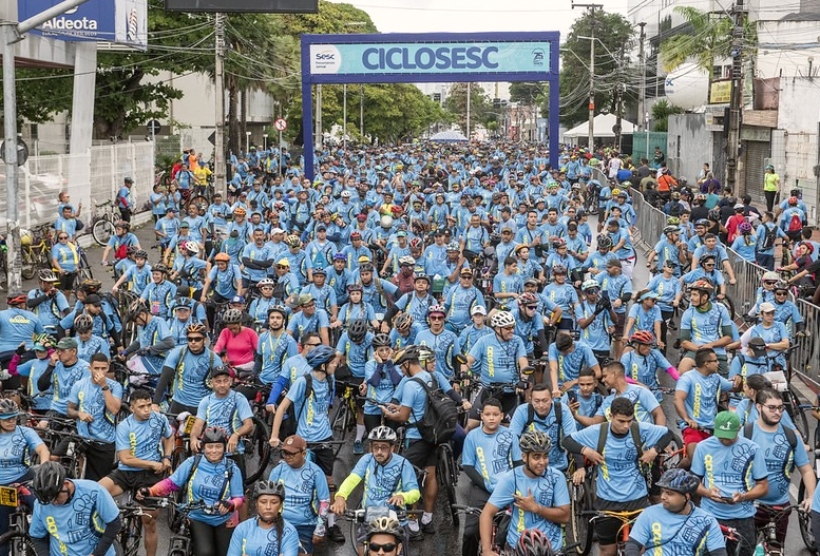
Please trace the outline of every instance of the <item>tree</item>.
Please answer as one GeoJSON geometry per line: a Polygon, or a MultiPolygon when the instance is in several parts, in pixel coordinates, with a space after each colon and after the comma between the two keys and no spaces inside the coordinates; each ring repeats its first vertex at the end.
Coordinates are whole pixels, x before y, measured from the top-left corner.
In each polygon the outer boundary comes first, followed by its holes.
{"type": "MultiPolygon", "coordinates": [[[[710,75],[715,59],[729,58],[733,57],[733,40],[732,33],[734,26],[734,20],[727,15],[717,15],[711,12],[701,11],[693,7],[679,6],[674,10],[685,18],[687,25],[683,31],[668,38],[661,45],[660,54],[663,68],[667,73],[689,60],[693,61],[710,75]]],[[[755,25],[745,16],[744,23],[744,40],[742,51],[744,57],[752,56],[756,50],[757,38],[755,25]]]]}
{"type": "Polygon", "coordinates": [[[681,114],[685,111],[681,107],[673,105],[667,99],[663,99],[652,105],[651,114],[653,122],[653,131],[666,132],[668,129],[668,116],[675,114],[681,114]]]}
{"type": "MultiPolygon", "coordinates": [[[[470,103],[471,133],[477,123],[481,123],[485,126],[497,117],[492,112],[492,105],[487,95],[482,87],[475,83],[470,83],[470,103]]],[[[456,83],[451,86],[445,102],[445,109],[453,114],[456,122],[466,134],[467,130],[467,111],[468,83],[456,83]]]]}
{"type": "Polygon", "coordinates": [[[630,57],[634,44],[635,31],[631,23],[619,14],[613,14],[602,11],[595,11],[593,32],[593,16],[588,12],[575,20],[561,53],[562,65],[560,80],[561,110],[561,121],[568,127],[588,118],[590,45],[591,41],[583,37],[595,36],[595,65],[594,96],[596,109],[610,105],[614,95],[614,88],[619,83],[625,83],[630,91],[626,62],[630,57]]]}

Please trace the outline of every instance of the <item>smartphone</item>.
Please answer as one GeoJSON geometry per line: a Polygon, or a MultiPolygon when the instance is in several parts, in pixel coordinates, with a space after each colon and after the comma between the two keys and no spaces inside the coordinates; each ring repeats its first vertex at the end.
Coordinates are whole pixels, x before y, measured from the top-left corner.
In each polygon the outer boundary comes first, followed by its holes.
{"type": "Polygon", "coordinates": [[[567,397],[570,403],[574,403],[577,402],[577,395],[575,391],[570,389],[567,393],[567,397]]]}
{"type": "Polygon", "coordinates": [[[728,497],[722,496],[719,498],[724,502],[730,504],[734,504],[735,502],[733,498],[732,497],[728,497]]]}

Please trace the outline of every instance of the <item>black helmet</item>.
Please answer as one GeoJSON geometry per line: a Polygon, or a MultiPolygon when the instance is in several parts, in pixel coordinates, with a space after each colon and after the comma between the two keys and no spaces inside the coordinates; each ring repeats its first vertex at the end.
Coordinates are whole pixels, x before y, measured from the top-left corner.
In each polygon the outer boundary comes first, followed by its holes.
{"type": "Polygon", "coordinates": [[[364,340],[367,333],[368,327],[367,321],[363,319],[358,319],[351,322],[348,329],[348,335],[349,339],[355,343],[360,343],[364,340]]]}
{"type": "Polygon", "coordinates": [[[372,344],[373,348],[384,347],[390,347],[392,344],[388,334],[380,333],[373,338],[372,344]]]}
{"type": "Polygon", "coordinates": [[[411,344],[400,350],[394,355],[393,361],[395,365],[400,365],[406,362],[414,362],[418,363],[420,358],[420,350],[418,346],[411,344]]]}
{"type": "Polygon", "coordinates": [[[658,487],[679,492],[685,494],[693,494],[696,492],[700,482],[696,476],[683,469],[677,468],[667,470],[657,483],[658,487]]]}
{"type": "Polygon", "coordinates": [[[60,463],[48,461],[38,466],[35,471],[33,480],[31,484],[31,489],[40,503],[46,505],[52,503],[59,495],[63,488],[66,477],[66,470],[60,463]]]}
{"type": "Polygon", "coordinates": [[[74,328],[77,333],[84,333],[93,330],[93,320],[90,316],[85,314],[81,314],[75,319],[74,324],[74,328]]]}
{"type": "Polygon", "coordinates": [[[275,481],[265,480],[260,480],[255,483],[253,493],[254,500],[264,495],[272,495],[277,496],[283,501],[285,497],[285,486],[281,483],[275,481]]]}
{"type": "Polygon", "coordinates": [[[597,238],[597,247],[600,249],[604,248],[608,249],[612,247],[612,239],[608,235],[604,234],[600,234],[597,238]]]}
{"type": "Polygon", "coordinates": [[[315,369],[331,361],[336,355],[335,349],[325,345],[321,345],[314,348],[307,354],[306,359],[307,362],[310,367],[315,369]]]}
{"type": "Polygon", "coordinates": [[[151,270],[153,271],[151,272],[160,272],[166,274],[166,275],[170,273],[170,272],[169,268],[164,264],[160,263],[158,264],[153,266],[151,270]]]}
{"type": "Polygon", "coordinates": [[[220,443],[224,445],[227,444],[228,438],[226,431],[220,427],[212,426],[205,428],[200,438],[200,444],[220,443]]]}
{"type": "Polygon", "coordinates": [[[134,254],[135,259],[136,258],[143,258],[148,259],[148,255],[149,256],[147,251],[143,249],[138,249],[134,254]]]}

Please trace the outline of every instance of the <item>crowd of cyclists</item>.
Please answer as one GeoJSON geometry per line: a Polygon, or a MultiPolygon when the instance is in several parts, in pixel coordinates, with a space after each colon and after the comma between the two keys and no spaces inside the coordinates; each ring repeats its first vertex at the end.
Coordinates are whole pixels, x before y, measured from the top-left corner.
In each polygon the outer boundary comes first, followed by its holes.
{"type": "Polygon", "coordinates": [[[171,188],[157,182],[150,200],[156,245],[142,245],[131,229],[130,179],[117,194],[122,216],[102,255],[103,266],[114,266],[115,284],[108,292],[97,279],[75,283],[78,208],[61,196],[52,267],[39,270],[37,288],[7,295],[8,309],[0,311],[0,351],[4,396],[0,403],[0,486],[30,511],[30,525],[22,531],[7,519],[13,510],[0,496],[0,553],[26,545],[37,554],[108,555],[127,550],[125,507],[139,505],[139,536],[147,556],[158,553],[158,508],[191,506],[171,524],[188,523],[191,549],[170,556],[310,555],[321,542],[348,543],[363,553],[397,555],[445,527],[434,515],[437,500],[446,498],[454,526],[465,516],[461,540],[463,556],[587,554],[594,537],[600,554],[782,554],[791,515],[795,515],[810,550],[820,532],[820,492],[815,498],[814,439],[795,412],[820,414],[788,397],[789,355],[806,331],[793,297],[813,288],[818,256],[797,190],[774,213],[737,199],[705,170],[692,190],[671,175],[660,153],[637,164],[613,151],[566,148],[554,168],[544,147],[489,143],[322,151],[313,182],[289,154],[255,149],[233,159],[227,190],[202,188],[208,179],[186,152],[171,174],[171,188]],[[726,248],[765,268],[753,307],[735,307],[726,288],[737,281],[726,248]],[[633,200],[640,194],[669,217],[660,238],[642,237],[633,200]],[[333,472],[345,443],[357,461],[337,486],[333,472]],[[802,497],[794,505],[789,490],[795,469],[799,471],[802,497]],[[647,281],[634,268],[644,259],[651,272],[647,281]],[[775,268],[775,248],[786,263],[775,268]],[[652,246],[645,258],[639,239],[652,246]]]}

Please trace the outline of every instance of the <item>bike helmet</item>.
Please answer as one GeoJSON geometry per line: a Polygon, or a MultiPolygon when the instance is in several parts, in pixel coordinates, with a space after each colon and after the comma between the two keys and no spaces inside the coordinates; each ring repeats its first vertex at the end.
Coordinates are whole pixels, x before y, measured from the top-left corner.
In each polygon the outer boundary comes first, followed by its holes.
{"type": "Polygon", "coordinates": [[[147,251],[143,249],[138,249],[134,254],[134,258],[141,258],[148,259],[149,256],[147,251]]]}
{"type": "Polygon", "coordinates": [[[126,232],[130,230],[130,223],[127,222],[123,220],[121,220],[117,222],[116,221],[115,228],[119,228],[125,230],[126,232]]]}
{"type": "Polygon", "coordinates": [[[786,282],[781,280],[776,283],[772,291],[789,291],[790,287],[786,282]]]}
{"type": "Polygon", "coordinates": [[[651,345],[655,345],[655,340],[654,336],[651,332],[644,330],[639,330],[632,334],[630,338],[630,342],[640,344],[651,345]]]}
{"type": "Polygon", "coordinates": [[[539,302],[535,294],[531,292],[525,292],[519,295],[518,304],[521,306],[529,305],[539,302]]]}
{"type": "Polygon", "coordinates": [[[677,216],[671,216],[667,218],[667,225],[670,226],[679,226],[680,222],[680,218],[677,216]]]}
{"type": "Polygon", "coordinates": [[[43,282],[57,282],[60,280],[54,273],[51,269],[40,269],[38,272],[38,279],[43,282]]]}
{"type": "Polygon", "coordinates": [[[458,243],[456,242],[450,242],[446,247],[446,251],[449,252],[458,252],[460,251],[460,247],[458,243]]]}
{"type": "Polygon", "coordinates": [[[368,330],[368,322],[364,319],[356,319],[351,322],[348,328],[348,338],[355,343],[360,343],[364,340],[368,330]]]}
{"type": "Polygon", "coordinates": [[[415,262],[416,262],[414,258],[410,256],[403,256],[399,258],[398,262],[400,267],[404,267],[408,266],[411,267],[415,266],[415,262]]]}
{"type": "Polygon", "coordinates": [[[283,483],[267,480],[260,480],[255,483],[253,491],[253,497],[256,499],[264,495],[278,496],[283,501],[285,497],[285,487],[283,483]]]}
{"type": "Polygon", "coordinates": [[[246,209],[240,206],[236,208],[233,212],[234,216],[245,216],[247,213],[246,209]]]}
{"type": "Polygon", "coordinates": [[[225,324],[237,324],[241,323],[243,319],[243,315],[241,311],[237,309],[229,308],[224,313],[222,317],[222,322],[225,324]]]}
{"type": "Polygon", "coordinates": [[[87,279],[80,284],[80,288],[83,292],[87,294],[91,293],[95,293],[99,291],[102,285],[100,281],[93,279],[87,279]]]}
{"type": "Polygon", "coordinates": [[[381,227],[386,228],[391,228],[393,224],[393,217],[389,215],[383,215],[380,220],[380,223],[381,227]]]}
{"type": "Polygon", "coordinates": [[[200,443],[203,444],[218,443],[226,445],[228,440],[228,436],[225,430],[222,427],[210,426],[205,428],[200,437],[200,443]]]}
{"type": "Polygon", "coordinates": [[[2,398],[0,401],[0,419],[10,419],[19,416],[19,408],[17,404],[14,400],[2,398]]]}
{"type": "Polygon", "coordinates": [[[780,280],[780,276],[777,272],[771,271],[765,271],[762,276],[762,280],[763,282],[770,281],[779,282],[780,280]]]}
{"type": "Polygon", "coordinates": [[[566,266],[559,264],[557,264],[552,267],[551,271],[553,275],[553,276],[558,275],[565,275],[567,274],[567,270],[566,266]]]}
{"type": "Polygon", "coordinates": [[[372,345],[374,349],[380,347],[391,347],[392,343],[390,339],[388,334],[383,333],[379,333],[374,337],[372,341],[372,345]]]}
{"type": "Polygon", "coordinates": [[[552,243],[552,245],[553,249],[557,249],[562,248],[567,246],[566,241],[565,239],[561,238],[556,238],[552,243]]]}
{"type": "Polygon", "coordinates": [[[175,299],[172,306],[172,310],[175,311],[181,309],[185,309],[189,310],[193,309],[194,301],[190,298],[184,297],[180,297],[175,299]]]}
{"type": "Polygon", "coordinates": [[[427,311],[427,315],[428,317],[434,314],[446,315],[446,310],[444,306],[439,304],[435,304],[430,306],[427,311]]]}
{"type": "Polygon", "coordinates": [[[753,227],[751,223],[745,221],[740,223],[738,227],[738,229],[742,235],[747,235],[752,233],[753,227]]]}
{"type": "Polygon", "coordinates": [[[423,243],[421,239],[419,238],[413,238],[409,243],[410,248],[413,249],[419,249],[423,248],[423,243]]]}
{"type": "Polygon", "coordinates": [[[395,365],[400,365],[406,362],[419,362],[420,350],[418,346],[411,344],[396,352],[394,355],[393,361],[395,365]]]}
{"type": "Polygon", "coordinates": [[[204,324],[200,323],[190,323],[186,328],[186,334],[202,334],[204,337],[207,333],[207,329],[204,324]]]}
{"type": "Polygon", "coordinates": [[[336,353],[335,349],[325,345],[320,345],[311,350],[306,357],[306,361],[310,367],[316,369],[326,364],[336,357],[336,353]]]}
{"type": "Polygon", "coordinates": [[[217,262],[224,262],[229,263],[230,261],[230,256],[226,253],[217,253],[214,257],[214,261],[217,262]]]}
{"type": "Polygon", "coordinates": [[[195,255],[199,254],[200,250],[198,244],[194,241],[189,241],[185,243],[185,249],[190,253],[195,255]]]}
{"type": "Polygon", "coordinates": [[[347,287],[347,291],[350,292],[362,292],[363,290],[363,286],[362,284],[357,282],[358,283],[353,283],[348,285],[347,287]]]}
{"type": "Polygon", "coordinates": [[[714,221],[719,221],[720,219],[720,210],[718,209],[713,209],[709,210],[708,215],[709,220],[714,221]]]}
{"type": "Polygon", "coordinates": [[[703,278],[692,283],[689,287],[689,291],[701,291],[710,294],[714,291],[714,286],[709,281],[703,278]]]}
{"type": "Polygon", "coordinates": [[[269,278],[263,278],[257,282],[257,286],[258,288],[267,287],[271,287],[275,286],[275,282],[273,279],[269,278]]]}
{"type": "Polygon", "coordinates": [[[129,245],[126,250],[127,255],[130,256],[134,256],[139,249],[137,246],[133,245],[129,245]]]}
{"type": "MultiPolygon", "coordinates": [[[[394,536],[398,542],[401,542],[404,537],[404,529],[398,520],[389,516],[382,516],[368,523],[367,528],[367,538],[368,540],[373,536],[377,534],[385,534],[394,536]]],[[[379,427],[383,429],[387,427],[379,427]]]]}
{"type": "Polygon", "coordinates": [[[333,254],[332,259],[334,261],[346,261],[346,257],[343,253],[339,252],[333,254]]]}
{"type": "Polygon", "coordinates": [[[711,227],[711,222],[707,219],[698,219],[695,223],[695,227],[702,227],[707,228],[707,229],[711,227]]]}
{"type": "Polygon", "coordinates": [[[411,327],[414,321],[413,317],[408,313],[403,313],[394,318],[393,324],[397,330],[405,330],[411,327]]]}
{"type": "Polygon", "coordinates": [[[59,495],[63,489],[66,478],[66,470],[60,463],[48,461],[38,466],[34,472],[34,477],[31,484],[31,489],[38,501],[42,504],[46,505],[52,503],[59,495]]]}
{"type": "Polygon", "coordinates": [[[287,239],[287,244],[289,248],[300,248],[301,246],[301,241],[298,235],[292,234],[287,239]]]}
{"type": "Polygon", "coordinates": [[[491,325],[493,328],[515,326],[516,323],[515,318],[511,312],[507,311],[497,311],[491,319],[491,325]]]}
{"type": "Polygon", "coordinates": [[[424,366],[429,362],[436,360],[436,354],[431,348],[427,346],[421,345],[419,348],[419,363],[424,366]]]}
{"type": "Polygon", "coordinates": [[[609,249],[613,247],[612,239],[608,235],[602,234],[597,237],[597,249],[609,249]]]}
{"type": "Polygon", "coordinates": [[[663,234],[667,235],[669,234],[676,233],[680,233],[680,228],[677,226],[668,225],[670,226],[666,226],[663,230],[663,234]]]}
{"type": "Polygon", "coordinates": [[[582,291],[586,292],[593,290],[600,290],[601,286],[596,280],[592,279],[588,279],[583,282],[581,286],[582,291]]]}
{"type": "Polygon", "coordinates": [[[152,268],[152,272],[158,272],[163,273],[167,275],[170,271],[168,267],[164,264],[160,263],[161,264],[154,265],[152,268]]]}
{"type": "Polygon", "coordinates": [[[74,321],[74,328],[77,333],[85,333],[91,331],[93,328],[93,319],[89,315],[81,314],[74,321]]]}
{"type": "Polygon", "coordinates": [[[548,453],[553,445],[548,434],[539,430],[532,430],[526,432],[520,437],[519,446],[522,453],[548,453]]]}
{"type": "Polygon", "coordinates": [[[538,529],[532,529],[523,530],[513,550],[514,556],[553,556],[554,554],[549,539],[545,533],[538,529]]]}
{"type": "Polygon", "coordinates": [[[684,494],[693,494],[697,491],[700,481],[696,476],[685,470],[680,468],[674,468],[666,471],[658,481],[657,484],[660,488],[671,490],[684,494]]]}
{"type": "Polygon", "coordinates": [[[372,442],[374,441],[387,442],[394,444],[398,441],[397,433],[392,428],[382,425],[374,428],[368,435],[368,440],[372,442]]]}
{"type": "Polygon", "coordinates": [[[10,306],[25,305],[27,300],[27,295],[23,292],[17,291],[15,292],[10,292],[7,296],[7,304],[10,306]]]}
{"type": "Polygon", "coordinates": [[[127,315],[128,319],[132,320],[136,318],[143,313],[149,313],[148,307],[142,300],[136,300],[129,306],[127,315]]]}

